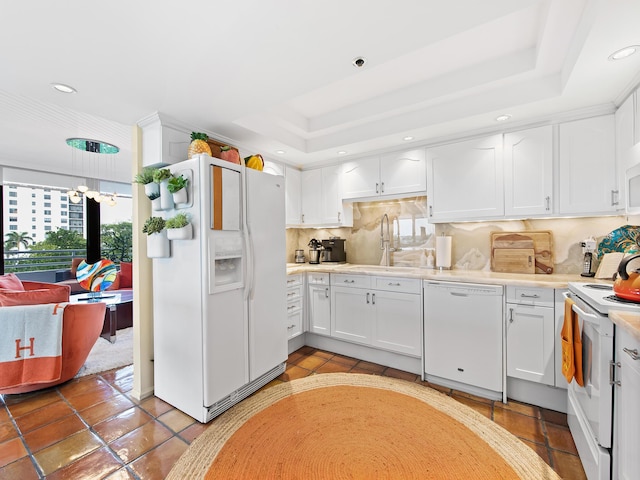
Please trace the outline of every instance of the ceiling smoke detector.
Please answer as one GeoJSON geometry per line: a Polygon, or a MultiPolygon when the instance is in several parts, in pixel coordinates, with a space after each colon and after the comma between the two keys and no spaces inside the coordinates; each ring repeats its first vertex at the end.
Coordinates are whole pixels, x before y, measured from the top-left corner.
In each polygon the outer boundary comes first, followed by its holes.
{"type": "Polygon", "coordinates": [[[354,66],[360,68],[364,66],[366,62],[366,58],[362,57],[357,57],[352,60],[353,67],[354,66]]]}

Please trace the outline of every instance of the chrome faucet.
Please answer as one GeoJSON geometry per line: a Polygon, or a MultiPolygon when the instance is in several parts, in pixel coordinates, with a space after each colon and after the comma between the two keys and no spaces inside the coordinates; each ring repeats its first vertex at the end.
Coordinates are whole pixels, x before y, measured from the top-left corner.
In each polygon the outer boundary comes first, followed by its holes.
{"type": "Polygon", "coordinates": [[[391,239],[389,227],[389,219],[386,213],[381,217],[380,238],[380,247],[384,252],[386,266],[390,266],[390,245],[391,239]],[[386,238],[384,230],[385,219],[386,221],[386,238]]]}

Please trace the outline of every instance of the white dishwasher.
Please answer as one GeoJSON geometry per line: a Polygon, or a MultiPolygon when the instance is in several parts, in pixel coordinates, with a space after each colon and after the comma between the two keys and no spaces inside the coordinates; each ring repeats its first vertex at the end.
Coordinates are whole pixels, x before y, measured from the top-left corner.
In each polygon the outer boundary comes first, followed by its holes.
{"type": "Polygon", "coordinates": [[[436,282],[424,280],[424,370],[428,381],[447,386],[494,399],[503,399],[504,374],[503,369],[504,355],[503,286],[449,282],[436,282]]]}

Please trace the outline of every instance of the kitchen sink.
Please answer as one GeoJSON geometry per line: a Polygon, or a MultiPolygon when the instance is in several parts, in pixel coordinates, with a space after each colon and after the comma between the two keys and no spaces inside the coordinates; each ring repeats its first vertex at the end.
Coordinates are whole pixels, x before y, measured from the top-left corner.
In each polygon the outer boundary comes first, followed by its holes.
{"type": "Polygon", "coordinates": [[[400,273],[404,272],[411,273],[415,272],[416,267],[392,266],[368,265],[347,265],[340,268],[340,270],[351,271],[359,271],[382,272],[391,272],[400,273]]]}

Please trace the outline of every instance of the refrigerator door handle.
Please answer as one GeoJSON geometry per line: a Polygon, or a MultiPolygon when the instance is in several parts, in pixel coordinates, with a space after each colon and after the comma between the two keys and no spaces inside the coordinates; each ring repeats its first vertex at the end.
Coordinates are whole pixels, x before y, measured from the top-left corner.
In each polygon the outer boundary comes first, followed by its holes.
{"type": "Polygon", "coordinates": [[[250,230],[247,224],[243,237],[245,241],[246,261],[246,266],[245,270],[246,274],[245,295],[245,301],[253,297],[254,268],[254,258],[253,245],[250,230]]]}

